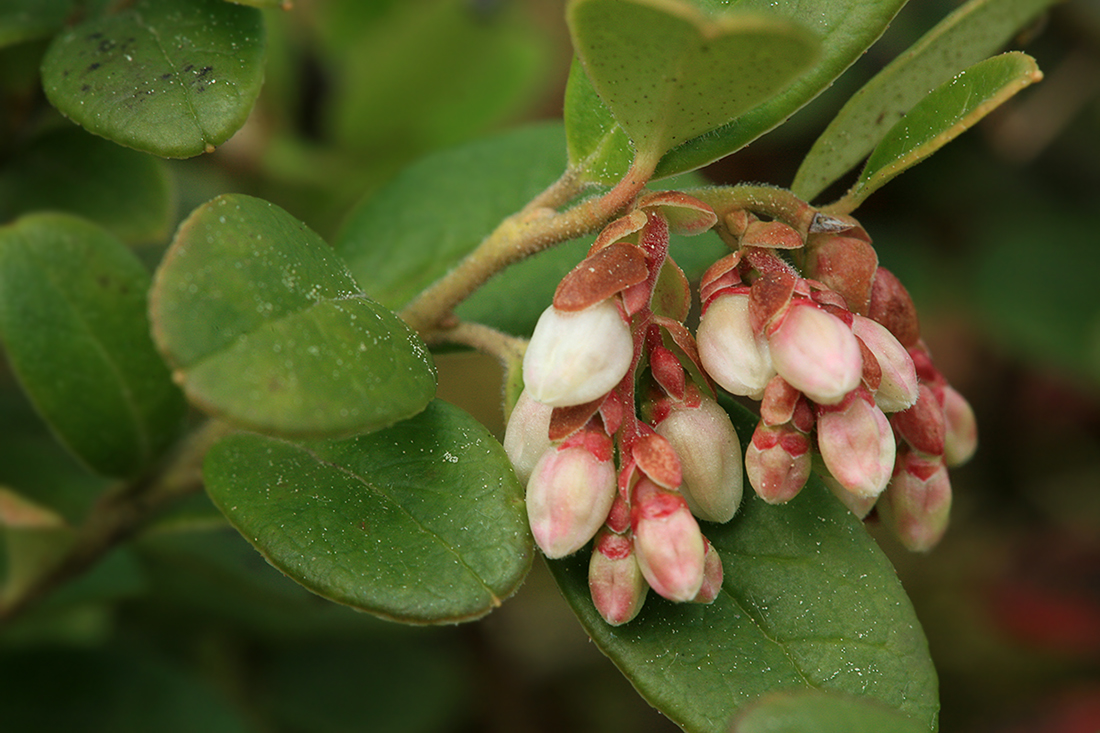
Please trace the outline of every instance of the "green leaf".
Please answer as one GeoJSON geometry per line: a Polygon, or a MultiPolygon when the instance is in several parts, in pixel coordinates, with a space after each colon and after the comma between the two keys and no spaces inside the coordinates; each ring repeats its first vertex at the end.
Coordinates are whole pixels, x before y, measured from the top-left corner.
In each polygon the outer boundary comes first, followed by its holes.
{"type": "Polygon", "coordinates": [[[345,266],[320,237],[274,204],[242,195],[224,195],[200,207],[183,223],[155,278],[150,304],[156,342],[176,370],[175,376],[191,400],[204,409],[251,428],[287,435],[334,435],[375,430],[418,413],[435,396],[435,370],[424,343],[397,316],[363,295],[345,266]]]}
{"type": "Polygon", "coordinates": [[[818,51],[815,38],[797,25],[775,17],[738,13],[708,14],[681,0],[573,0],[566,11],[576,53],[595,89],[633,143],[638,157],[655,164],[663,154],[677,145],[723,125],[777,93],[812,62],[818,51]]]}
{"type": "Polygon", "coordinates": [[[872,193],[893,178],[929,156],[975,124],[983,117],[1019,91],[1043,78],[1033,58],[1019,52],[1010,52],[986,60],[974,65],[928,95],[901,120],[893,126],[871,154],[858,180],[844,197],[829,209],[844,213],[853,211],[872,193]]]}
{"type": "Polygon", "coordinates": [[[456,0],[422,0],[416,3],[397,3],[381,21],[372,24],[347,47],[332,49],[330,63],[335,86],[330,116],[334,136],[344,147],[369,153],[374,157],[392,155],[398,150],[407,154],[457,144],[516,114],[533,102],[547,75],[550,52],[545,34],[526,22],[515,3],[501,3],[487,7],[456,0]]]}
{"type": "Polygon", "coordinates": [[[563,173],[566,160],[560,124],[547,124],[523,128],[428,156],[407,168],[393,180],[354,209],[334,246],[365,291],[382,303],[396,310],[452,268],[453,264],[474,249],[504,218],[516,212],[563,173]]]}
{"type": "Polygon", "coordinates": [[[177,433],[185,405],[149,339],[146,307],[149,274],[129,250],[109,234],[80,218],[59,214],[30,215],[0,230],[0,331],[11,366],[38,411],[68,448],[96,471],[113,476],[128,476],[139,472],[160,455],[177,433]]]}
{"type": "MultiPolygon", "coordinates": [[[[880,36],[906,0],[884,0],[878,3],[859,0],[811,0],[795,3],[776,3],[771,0],[742,0],[734,5],[739,12],[768,14],[780,21],[785,20],[809,30],[820,40],[821,55],[815,64],[784,89],[715,130],[687,141],[668,152],[657,166],[654,179],[694,170],[738,150],[782,122],[825,89],[880,36]]],[[[571,73],[566,95],[565,120],[570,133],[570,165],[581,168],[586,180],[610,185],[622,178],[631,157],[626,137],[609,110],[600,103],[594,90],[584,90],[592,85],[584,73],[571,73]]],[[[710,13],[730,8],[721,0],[692,0],[692,4],[710,13]]]]}
{"type": "MultiPolygon", "coordinates": [[[[724,564],[723,591],[711,605],[674,604],[650,593],[639,616],[625,626],[608,627],[591,603],[587,581],[588,558],[584,553],[550,565],[562,590],[589,635],[650,703],[688,732],[723,731],[734,713],[768,692],[786,689],[820,689],[864,696],[901,711],[933,729],[937,716],[936,676],[918,620],[893,568],[860,524],[818,480],[813,479],[794,500],[785,505],[769,506],[749,491],[738,515],[726,525],[703,525],[703,531],[717,549],[724,564]]],[[[752,430],[743,410],[734,418],[742,435],[752,430]]]]}
{"type": "Polygon", "coordinates": [[[204,470],[208,493],[234,526],[279,570],[322,596],[381,616],[413,623],[457,622],[483,616],[514,592],[530,568],[533,552],[520,485],[502,448],[478,422],[457,408],[437,400],[418,416],[378,432],[346,440],[295,444],[251,434],[237,434],[221,441],[208,454],[204,470]]]}
{"type": "Polygon", "coordinates": [[[937,86],[948,81],[956,74],[1000,49],[1023,26],[1050,4],[1053,0],[971,0],[945,18],[853,95],[814,144],[799,168],[792,186],[793,193],[809,201],[860,162],[907,111],[937,86]]]}
{"type": "Polygon", "coordinates": [[[21,42],[49,36],[61,29],[68,14],[72,10],[73,0],[6,0],[4,5],[0,10],[0,48],[21,42]]]}
{"type": "Polygon", "coordinates": [[[21,214],[48,209],[65,211],[82,216],[101,225],[126,242],[143,243],[167,238],[173,214],[169,178],[163,162],[147,155],[123,148],[67,125],[42,136],[29,145],[19,148],[0,172],[0,220],[9,220],[21,214]]]}
{"type": "Polygon", "coordinates": [[[733,723],[728,733],[927,733],[929,728],[889,708],[866,699],[813,690],[771,694],[746,708],[733,723]]]}
{"type": "Polygon", "coordinates": [[[42,63],[43,86],[51,103],[65,115],[92,132],[129,147],[167,157],[188,157],[207,152],[228,139],[243,125],[258,94],[263,79],[264,31],[261,12],[218,0],[139,0],[119,14],[77,25],[55,38],[42,63]]]}

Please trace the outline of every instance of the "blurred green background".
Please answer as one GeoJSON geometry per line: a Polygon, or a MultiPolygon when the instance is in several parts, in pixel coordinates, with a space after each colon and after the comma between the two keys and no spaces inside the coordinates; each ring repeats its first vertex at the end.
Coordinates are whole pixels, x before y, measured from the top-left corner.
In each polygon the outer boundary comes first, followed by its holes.
{"type": "MultiPolygon", "coordinates": [[[[974,404],[980,427],[980,453],[953,475],[955,501],[951,527],[939,548],[914,557],[870,524],[911,595],[941,675],[942,731],[1093,733],[1100,729],[1100,286],[1100,234],[1100,2],[1069,0],[1014,43],[1037,58],[1047,78],[927,161],[875,194],[857,214],[873,237],[882,262],[908,285],[920,309],[925,338],[943,373],[974,404]]],[[[4,731],[457,731],[668,731],[676,728],[647,705],[587,639],[539,562],[518,595],[481,623],[425,630],[390,624],[334,606],[284,579],[222,521],[204,497],[195,497],[0,634],[0,728],[4,731]]],[[[214,154],[168,164],[178,218],[220,192],[245,192],[272,200],[331,240],[354,204],[425,153],[524,123],[559,118],[570,53],[561,0],[296,0],[293,11],[268,10],[269,56],[264,92],[246,127],[214,154]]],[[[884,38],[842,80],[783,127],[703,172],[711,181],[789,184],[803,154],[849,94],[956,5],[952,0],[919,0],[903,10],[884,38]]],[[[0,365],[0,484],[33,488],[65,517],[80,517],[101,485],[67,457],[37,420],[0,365]]],[[[470,353],[440,357],[441,392],[501,433],[499,371],[491,360],[470,353]]],[[[51,115],[33,72],[44,45],[29,42],[0,50],[0,84],[7,123],[51,115]]],[[[138,249],[151,266],[167,243],[166,238],[138,249]]],[[[13,529],[8,543],[42,541],[13,529]]]]}

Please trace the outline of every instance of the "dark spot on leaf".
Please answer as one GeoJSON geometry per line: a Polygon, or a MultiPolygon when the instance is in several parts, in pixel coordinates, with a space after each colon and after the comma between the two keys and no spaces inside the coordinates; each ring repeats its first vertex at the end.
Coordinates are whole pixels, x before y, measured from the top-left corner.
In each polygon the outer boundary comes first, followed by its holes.
{"type": "Polygon", "coordinates": [[[187,65],[187,66],[183,68],[182,72],[188,72],[194,69],[194,65],[190,64],[187,65]]]}
{"type": "Polygon", "coordinates": [[[87,40],[94,40],[102,37],[104,33],[100,32],[97,32],[87,35],[86,37],[87,40]]]}
{"type": "Polygon", "coordinates": [[[209,74],[213,70],[211,66],[206,66],[195,75],[199,78],[202,78],[209,74]]]}
{"type": "Polygon", "coordinates": [[[91,89],[90,85],[86,84],[82,85],[81,90],[83,92],[87,92],[91,89]]]}
{"type": "Polygon", "coordinates": [[[109,39],[105,39],[98,44],[98,49],[100,53],[106,53],[112,50],[116,47],[115,43],[109,39]]]}
{"type": "Polygon", "coordinates": [[[88,72],[93,71],[99,68],[100,68],[101,64],[99,62],[95,62],[95,63],[90,64],[87,69],[88,72]]]}
{"type": "Polygon", "coordinates": [[[166,73],[161,75],[161,79],[162,79],[166,80],[171,78],[172,74],[170,73],[166,73]]]}
{"type": "Polygon", "coordinates": [[[883,112],[880,112],[876,120],[875,124],[878,125],[882,124],[884,120],[886,115],[885,111],[881,111],[883,112]]]}

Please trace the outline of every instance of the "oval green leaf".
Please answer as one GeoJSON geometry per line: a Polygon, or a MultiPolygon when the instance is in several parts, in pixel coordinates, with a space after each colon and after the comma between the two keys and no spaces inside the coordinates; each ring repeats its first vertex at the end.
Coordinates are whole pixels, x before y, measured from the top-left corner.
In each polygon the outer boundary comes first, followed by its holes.
{"type": "Polygon", "coordinates": [[[1051,4],[1053,0],[971,0],[945,18],[853,95],[813,145],[796,174],[791,190],[805,200],[810,200],[859,163],[906,112],[932,90],[969,66],[980,61],[1005,45],[1017,31],[1051,4]]]}
{"type": "MultiPolygon", "coordinates": [[[[766,14],[808,29],[820,42],[821,55],[815,63],[784,89],[720,127],[683,143],[667,153],[658,165],[653,178],[661,178],[696,169],[736,151],[784,121],[825,89],[879,37],[906,0],[865,1],[861,0],[811,0],[795,3],[776,3],[770,0],[743,0],[735,5],[739,12],[766,14]]],[[[565,119],[570,141],[570,165],[579,169],[586,180],[610,185],[622,178],[632,157],[628,139],[607,107],[601,102],[586,74],[572,72],[566,94],[565,119]]],[[[729,4],[720,0],[691,0],[691,5],[711,14],[729,9],[729,4]]]]}
{"type": "MultiPolygon", "coordinates": [[[[769,691],[816,689],[852,694],[879,701],[933,729],[938,716],[937,679],[919,623],[891,565],[861,525],[816,478],[795,499],[785,505],[769,506],[749,491],[738,515],[726,525],[704,524],[703,531],[720,553],[724,567],[723,590],[711,605],[675,604],[650,593],[638,618],[618,628],[607,625],[591,603],[587,581],[588,556],[583,552],[567,560],[549,563],[561,589],[589,635],[650,703],[690,733],[723,732],[734,714],[769,691]]],[[[738,427],[743,435],[751,431],[742,409],[738,427]]]]}
{"type": "Polygon", "coordinates": [[[929,728],[894,710],[870,700],[814,690],[771,694],[749,706],[737,716],[728,733],[928,733],[929,728]]]}
{"type": "Polygon", "coordinates": [[[78,25],[55,37],[42,63],[43,86],[51,103],[65,115],[92,132],[129,147],[167,157],[188,157],[211,151],[243,126],[262,85],[265,38],[261,11],[217,0],[139,0],[121,13],[78,25]]]}
{"type": "Polygon", "coordinates": [[[723,125],[778,92],[813,61],[818,51],[814,37],[794,23],[775,17],[737,13],[708,14],[681,0],[573,0],[566,10],[575,50],[594,88],[633,143],[638,157],[655,163],[666,152],[677,145],[723,125]]]}
{"type": "Polygon", "coordinates": [[[182,225],[155,278],[150,302],[155,341],[175,369],[175,376],[191,400],[204,409],[250,428],[290,436],[340,435],[375,430],[416,414],[435,396],[435,372],[431,357],[420,338],[390,311],[363,295],[346,267],[321,238],[278,206],[244,195],[224,195],[198,208],[182,225]]]}
{"type": "Polygon", "coordinates": [[[48,133],[16,151],[0,173],[0,222],[37,210],[61,210],[82,216],[101,225],[127,243],[145,243],[168,238],[173,214],[171,188],[164,162],[151,156],[121,147],[70,125],[48,133]]]}
{"type": "Polygon", "coordinates": [[[58,214],[30,215],[0,230],[0,334],[10,363],[31,401],[62,442],[94,470],[110,476],[132,476],[148,466],[176,436],[185,405],[150,339],[145,307],[149,276],[143,266],[125,246],[99,227],[76,217],[58,214]]]}
{"type": "Polygon", "coordinates": [[[397,309],[452,268],[456,262],[474,249],[503,219],[517,211],[560,176],[566,164],[561,124],[548,124],[523,128],[428,156],[410,166],[380,190],[372,194],[352,212],[334,246],[364,290],[386,306],[397,309]]]}
{"type": "Polygon", "coordinates": [[[416,417],[375,433],[346,440],[295,444],[252,434],[238,434],[222,440],[209,453],[203,466],[208,493],[234,526],[279,570],[321,596],[380,616],[411,623],[448,623],[474,619],[491,611],[516,590],[529,569],[534,554],[521,487],[501,446],[476,419],[438,399],[416,417]]]}
{"type": "Polygon", "coordinates": [[[1019,52],[1011,52],[977,63],[930,93],[899,122],[894,125],[871,154],[858,180],[844,197],[829,207],[830,211],[845,213],[853,211],[873,192],[898,175],[926,158],[975,124],[984,116],[1021,90],[1043,78],[1033,58],[1019,52]]]}

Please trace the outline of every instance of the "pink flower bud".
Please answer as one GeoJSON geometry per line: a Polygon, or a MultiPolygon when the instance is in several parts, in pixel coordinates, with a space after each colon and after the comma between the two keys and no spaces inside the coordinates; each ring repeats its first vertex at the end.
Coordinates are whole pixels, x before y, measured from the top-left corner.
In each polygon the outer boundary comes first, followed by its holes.
{"type": "Polygon", "coordinates": [[[866,498],[878,496],[888,483],[895,462],[896,446],[889,422],[865,389],[860,389],[836,407],[820,408],[817,423],[818,448],[828,470],[841,486],[858,496],[866,498]]]}
{"type": "Polygon", "coordinates": [[[907,409],[916,402],[918,394],[918,383],[914,364],[908,352],[886,327],[868,318],[856,315],[853,322],[852,331],[867,347],[881,368],[881,380],[874,394],[875,403],[884,412],[896,412],[907,409]]]}
{"type": "Polygon", "coordinates": [[[691,407],[682,403],[673,405],[671,412],[656,428],[656,432],[668,440],[679,458],[682,474],[680,489],[692,513],[701,520],[723,523],[729,521],[736,512],[741,500],[743,488],[742,454],[739,439],[727,414],[714,400],[701,396],[698,407],[691,407]]]}
{"type": "Polygon", "coordinates": [[[805,300],[795,300],[778,325],[768,336],[768,343],[775,370],[791,385],[818,404],[837,404],[849,392],[859,385],[862,372],[862,363],[859,345],[850,328],[837,317],[805,300]]]}
{"type": "Polygon", "coordinates": [[[548,432],[552,408],[537,401],[531,397],[528,391],[524,390],[520,395],[509,418],[503,442],[503,446],[521,483],[526,484],[536,463],[551,447],[548,432]]]}
{"type": "Polygon", "coordinates": [[[963,464],[970,459],[976,450],[978,441],[976,419],[973,411],[966,399],[958,392],[948,385],[943,388],[943,408],[946,428],[944,458],[946,465],[952,467],[963,464]]]}
{"type": "Polygon", "coordinates": [[[720,556],[711,543],[704,538],[705,548],[703,582],[697,595],[691,600],[696,603],[709,604],[716,599],[722,588],[724,573],[720,556]]]}
{"type": "Polygon", "coordinates": [[[784,503],[798,494],[808,479],[812,466],[809,437],[789,425],[769,426],[760,422],[755,431],[751,442],[745,453],[745,469],[749,482],[760,497],[770,504],[784,503]]]}
{"type": "Polygon", "coordinates": [[[889,486],[878,503],[879,513],[884,523],[908,550],[922,552],[930,550],[941,538],[947,527],[951,502],[951,489],[946,467],[939,457],[927,457],[911,451],[906,451],[889,486]]]}
{"type": "Polygon", "coordinates": [[[548,558],[560,558],[575,552],[591,539],[606,520],[617,492],[615,469],[609,453],[606,459],[599,458],[583,446],[568,443],[558,448],[552,448],[543,455],[535,466],[527,486],[527,508],[530,527],[537,543],[548,558]]]}
{"type": "Polygon", "coordinates": [[[733,292],[720,295],[708,305],[702,317],[697,333],[697,340],[700,359],[707,373],[724,389],[732,394],[760,399],[767,383],[774,374],[766,340],[752,331],[749,310],[749,296],[747,292],[733,292]]]}
{"type": "Polygon", "coordinates": [[[596,536],[589,566],[589,588],[594,605],[609,625],[617,626],[628,622],[634,618],[642,607],[649,588],[642,574],[634,553],[632,539],[628,536],[614,533],[604,528],[596,536]]]}
{"type": "Polygon", "coordinates": [[[858,518],[864,520],[879,500],[879,496],[862,497],[850,492],[828,473],[819,469],[819,477],[824,485],[858,518]]]}
{"type": "Polygon", "coordinates": [[[526,388],[537,401],[556,407],[571,406],[594,401],[614,388],[625,376],[633,360],[633,344],[630,329],[611,298],[578,312],[559,311],[551,305],[539,319],[524,357],[523,374],[526,388]]]}
{"type": "Polygon", "coordinates": [[[636,557],[645,579],[656,592],[667,599],[680,602],[691,600],[698,594],[703,583],[705,547],[702,534],[684,499],[679,493],[663,490],[644,476],[635,486],[632,519],[636,557]]]}

